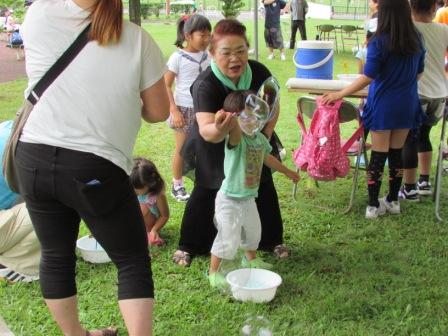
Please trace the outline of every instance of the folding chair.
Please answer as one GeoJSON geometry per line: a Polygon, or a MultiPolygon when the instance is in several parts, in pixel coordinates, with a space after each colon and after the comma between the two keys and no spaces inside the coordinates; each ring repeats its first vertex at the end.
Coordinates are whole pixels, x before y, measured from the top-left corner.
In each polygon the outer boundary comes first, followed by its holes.
{"type": "Polygon", "coordinates": [[[319,40],[329,41],[332,40],[334,41],[335,45],[336,52],[338,52],[337,36],[336,31],[336,27],[333,25],[324,24],[326,25],[321,25],[317,26],[317,27],[319,34],[319,40]]]}
{"type": "Polygon", "coordinates": [[[345,52],[345,47],[350,45],[355,46],[356,46],[356,50],[359,50],[359,43],[358,32],[357,34],[358,29],[356,26],[350,25],[342,25],[340,28],[341,39],[343,51],[345,52]]]}
{"type": "Polygon", "coordinates": [[[433,195],[433,199],[435,203],[435,215],[438,221],[444,221],[440,214],[440,197],[442,182],[443,160],[443,155],[444,157],[443,151],[444,145],[446,142],[446,123],[448,115],[447,111],[445,106],[445,110],[443,115],[442,124],[441,134],[440,138],[439,149],[437,164],[434,190],[433,195]]]}
{"type": "MultiPolygon", "coordinates": [[[[364,129],[361,123],[359,111],[355,105],[348,101],[343,101],[339,111],[339,123],[344,123],[356,120],[358,123],[358,127],[348,140],[345,141],[341,140],[341,145],[347,156],[356,156],[355,164],[350,167],[354,169],[353,179],[353,183],[349,202],[348,206],[344,212],[344,214],[350,212],[353,206],[355,197],[357,184],[359,175],[361,155],[363,155],[366,168],[368,163],[367,158],[367,148],[364,137],[364,129]],[[357,148],[354,151],[353,148],[357,148]]],[[[297,118],[301,131],[301,138],[300,145],[304,144],[303,143],[306,130],[304,123],[304,116],[311,120],[317,107],[315,98],[311,97],[300,97],[297,102],[297,118]]],[[[293,197],[295,201],[297,198],[297,182],[293,188],[293,197]]],[[[317,187],[319,181],[315,181],[317,187]]]]}

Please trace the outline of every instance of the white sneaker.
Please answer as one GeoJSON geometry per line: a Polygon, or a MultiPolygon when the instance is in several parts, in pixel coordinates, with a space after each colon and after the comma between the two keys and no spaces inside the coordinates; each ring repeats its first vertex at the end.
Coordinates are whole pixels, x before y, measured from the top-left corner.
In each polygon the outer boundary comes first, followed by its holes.
{"type": "Polygon", "coordinates": [[[4,268],[0,270],[0,279],[4,279],[10,282],[14,283],[19,282],[23,282],[28,283],[37,280],[39,280],[39,275],[29,276],[31,275],[25,275],[12,270],[8,268],[4,268]]]}
{"type": "Polygon", "coordinates": [[[386,209],[384,204],[385,203],[380,200],[379,201],[379,207],[371,206],[367,206],[365,216],[366,219],[375,219],[385,214],[386,213],[386,209]]]}
{"type": "Polygon", "coordinates": [[[391,214],[400,214],[401,212],[400,204],[399,201],[394,201],[388,202],[387,200],[387,196],[385,196],[379,200],[382,201],[385,207],[387,212],[391,214]]]}
{"type": "Polygon", "coordinates": [[[427,196],[432,195],[431,183],[430,182],[422,181],[423,182],[418,181],[417,184],[418,194],[423,196],[427,196]]]}
{"type": "Polygon", "coordinates": [[[267,59],[269,60],[273,60],[275,56],[273,55],[275,54],[272,54],[268,55],[267,59]]]}
{"type": "Polygon", "coordinates": [[[283,62],[284,60],[285,62],[286,58],[285,54],[282,53],[280,57],[283,62]]]}

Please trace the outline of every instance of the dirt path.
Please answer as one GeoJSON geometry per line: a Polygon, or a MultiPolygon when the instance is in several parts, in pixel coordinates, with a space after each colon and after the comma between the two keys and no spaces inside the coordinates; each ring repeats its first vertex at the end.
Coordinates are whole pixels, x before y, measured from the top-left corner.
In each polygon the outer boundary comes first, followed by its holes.
{"type": "Polygon", "coordinates": [[[23,57],[19,62],[17,59],[16,49],[13,49],[6,47],[6,43],[4,40],[5,35],[1,34],[0,39],[0,83],[16,80],[17,79],[26,77],[25,64],[23,57]]]}

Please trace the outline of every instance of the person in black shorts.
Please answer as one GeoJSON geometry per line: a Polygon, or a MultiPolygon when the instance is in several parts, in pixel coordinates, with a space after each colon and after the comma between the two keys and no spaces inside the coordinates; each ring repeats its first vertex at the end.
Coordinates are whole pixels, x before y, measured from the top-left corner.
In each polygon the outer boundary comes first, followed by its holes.
{"type": "Polygon", "coordinates": [[[281,60],[285,60],[284,48],[282,32],[281,33],[280,18],[281,10],[286,7],[286,2],[283,0],[261,0],[265,8],[265,28],[264,33],[265,41],[269,51],[268,59],[271,60],[275,58],[274,53],[274,49],[280,49],[280,56],[281,60]]]}

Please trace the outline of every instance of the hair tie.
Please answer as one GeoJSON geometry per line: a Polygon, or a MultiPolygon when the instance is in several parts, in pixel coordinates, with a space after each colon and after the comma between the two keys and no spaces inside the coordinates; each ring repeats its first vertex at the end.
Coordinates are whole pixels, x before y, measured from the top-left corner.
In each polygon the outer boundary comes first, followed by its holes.
{"type": "Polygon", "coordinates": [[[189,18],[189,16],[187,15],[185,15],[181,17],[181,20],[185,23],[189,18]]]}

